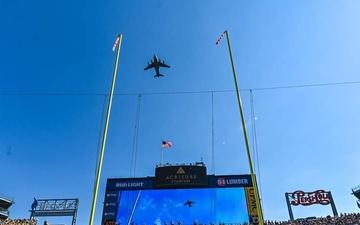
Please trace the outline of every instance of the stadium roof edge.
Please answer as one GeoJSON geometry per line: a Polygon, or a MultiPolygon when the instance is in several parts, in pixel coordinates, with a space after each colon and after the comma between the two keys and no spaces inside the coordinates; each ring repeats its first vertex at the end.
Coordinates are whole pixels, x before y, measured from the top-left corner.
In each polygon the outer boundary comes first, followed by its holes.
{"type": "MultiPolygon", "coordinates": [[[[139,180],[143,179],[150,178],[154,179],[156,177],[154,176],[145,176],[141,177],[117,177],[107,178],[107,180],[115,180],[124,179],[122,180],[129,179],[139,180]]],[[[252,175],[250,174],[244,173],[246,174],[207,174],[207,176],[230,176],[247,175],[252,175]]],[[[359,184],[359,188],[360,190],[360,186],[359,184]]]]}
{"type": "Polygon", "coordinates": [[[356,193],[354,192],[359,192],[360,190],[360,185],[357,186],[353,188],[352,189],[353,192],[356,193]]]}
{"type": "Polygon", "coordinates": [[[9,209],[12,205],[14,203],[13,198],[8,197],[3,195],[0,195],[0,208],[9,209]]]}

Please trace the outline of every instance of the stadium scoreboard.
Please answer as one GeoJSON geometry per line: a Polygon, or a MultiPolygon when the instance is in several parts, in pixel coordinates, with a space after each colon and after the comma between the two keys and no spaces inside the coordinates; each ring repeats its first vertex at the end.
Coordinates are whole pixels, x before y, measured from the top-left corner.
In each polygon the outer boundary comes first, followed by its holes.
{"type": "Polygon", "coordinates": [[[189,165],[163,165],[155,168],[155,176],[151,176],[138,178],[111,178],[107,180],[102,219],[102,224],[106,225],[133,222],[140,224],[163,224],[164,221],[174,219],[173,215],[176,215],[176,220],[181,221],[185,224],[191,224],[195,219],[204,224],[225,222],[228,223],[241,224],[244,222],[251,222],[257,225],[257,207],[254,200],[252,180],[250,175],[207,175],[206,168],[202,163],[194,163],[189,165]],[[229,212],[232,212],[233,217],[229,217],[229,212]]]}

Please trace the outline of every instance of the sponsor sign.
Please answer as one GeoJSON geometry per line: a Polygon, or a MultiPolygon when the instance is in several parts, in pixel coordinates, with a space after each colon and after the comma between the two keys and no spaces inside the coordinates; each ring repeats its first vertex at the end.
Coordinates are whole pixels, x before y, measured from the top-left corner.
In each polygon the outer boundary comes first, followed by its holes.
{"type": "Polygon", "coordinates": [[[288,210],[290,219],[292,221],[294,221],[294,216],[292,210],[292,206],[297,206],[301,205],[304,206],[308,206],[316,204],[323,205],[330,205],[332,209],[334,217],[338,216],[337,210],[330,191],[325,191],[321,189],[311,192],[306,192],[299,190],[296,191],[292,193],[285,192],[285,196],[288,210]]]}
{"type": "Polygon", "coordinates": [[[315,204],[327,205],[331,203],[330,197],[331,193],[323,190],[319,190],[312,192],[306,192],[299,190],[292,193],[290,193],[290,198],[294,200],[289,201],[291,205],[296,206],[300,205],[307,206],[315,204]]]}
{"type": "Polygon", "coordinates": [[[104,211],[103,218],[103,220],[115,220],[116,218],[116,211],[112,211],[110,212],[104,211]]]}
{"type": "Polygon", "coordinates": [[[258,214],[257,211],[257,207],[255,195],[253,187],[245,187],[245,192],[247,207],[249,216],[252,218],[257,218],[258,214]]]}
{"type": "Polygon", "coordinates": [[[118,196],[118,191],[107,191],[105,195],[105,202],[117,202],[118,196]]]}
{"type": "Polygon", "coordinates": [[[209,182],[209,187],[217,187],[215,188],[222,187],[252,187],[251,175],[235,175],[215,176],[210,176],[209,174],[208,178],[209,182]]]}
{"type": "Polygon", "coordinates": [[[171,166],[157,167],[155,171],[155,188],[164,187],[182,187],[186,186],[197,187],[207,187],[207,183],[206,166],[201,166],[183,165],[181,166],[171,166]]]}
{"type": "Polygon", "coordinates": [[[249,218],[249,222],[253,224],[257,224],[259,223],[258,218],[258,211],[256,201],[256,199],[253,187],[245,187],[244,190],[245,190],[245,194],[247,206],[249,218]]]}
{"type": "Polygon", "coordinates": [[[118,191],[107,191],[105,195],[105,198],[103,212],[103,220],[115,220],[116,216],[117,209],[118,195],[118,191]]]}
{"type": "Polygon", "coordinates": [[[103,204],[106,206],[104,207],[117,207],[117,202],[107,202],[103,204]]]}
{"type": "Polygon", "coordinates": [[[145,178],[139,179],[135,178],[133,179],[108,179],[106,189],[109,190],[115,191],[116,190],[120,191],[121,190],[139,190],[152,189],[153,187],[153,179],[149,178],[145,178]]]}

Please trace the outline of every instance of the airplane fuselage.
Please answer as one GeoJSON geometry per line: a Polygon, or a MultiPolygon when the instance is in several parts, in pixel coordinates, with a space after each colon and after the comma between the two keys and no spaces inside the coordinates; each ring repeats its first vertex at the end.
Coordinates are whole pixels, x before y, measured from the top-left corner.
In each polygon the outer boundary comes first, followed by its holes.
{"type": "Polygon", "coordinates": [[[156,76],[160,76],[159,67],[160,69],[159,60],[158,58],[155,54],[154,57],[154,66],[156,73],[155,77],[156,76]]]}

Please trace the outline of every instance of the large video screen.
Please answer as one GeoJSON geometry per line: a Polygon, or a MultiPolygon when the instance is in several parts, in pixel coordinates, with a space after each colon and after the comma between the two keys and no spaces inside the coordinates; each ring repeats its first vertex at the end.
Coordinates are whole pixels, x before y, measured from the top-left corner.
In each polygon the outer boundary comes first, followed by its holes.
{"type": "Polygon", "coordinates": [[[119,191],[118,196],[118,208],[116,218],[116,223],[123,225],[129,224],[138,225],[162,225],[166,224],[171,225],[171,220],[176,225],[181,221],[181,224],[192,224],[196,221],[200,224],[238,223],[249,222],[249,218],[247,210],[245,192],[243,187],[231,187],[227,188],[208,188],[186,189],[170,189],[136,190],[127,190],[119,191]]]}

